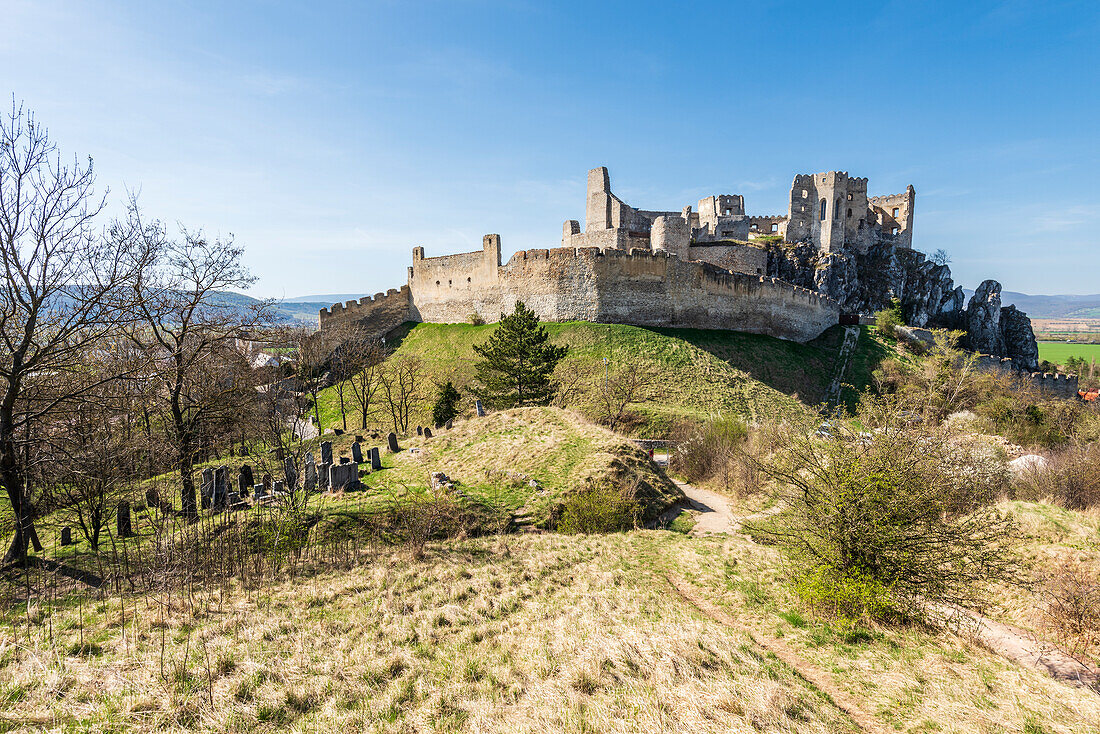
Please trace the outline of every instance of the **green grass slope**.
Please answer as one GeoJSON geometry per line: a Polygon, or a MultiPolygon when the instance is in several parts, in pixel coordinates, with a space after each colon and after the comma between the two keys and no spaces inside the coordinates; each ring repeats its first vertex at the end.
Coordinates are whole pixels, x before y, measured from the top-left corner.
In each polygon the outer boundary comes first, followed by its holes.
{"type": "MultiPolygon", "coordinates": [[[[677,422],[699,420],[718,413],[738,415],[750,420],[777,408],[820,404],[834,368],[843,330],[836,326],[811,343],[801,344],[759,335],[731,331],[688,329],[656,329],[624,325],[571,322],[544,324],[554,343],[568,345],[570,353],[559,367],[559,374],[583,374],[583,387],[594,388],[604,376],[604,358],[608,360],[610,370],[625,364],[650,372],[658,379],[654,398],[631,407],[639,419],[627,430],[640,436],[665,436],[677,422]]],[[[397,339],[396,356],[414,356],[422,360],[432,384],[450,380],[464,393],[462,408],[471,411],[472,401],[469,392],[476,356],[472,348],[488,339],[494,325],[412,323],[397,339]]],[[[867,384],[872,369],[890,349],[875,336],[872,329],[865,328],[845,381],[861,387],[867,384]]],[[[341,426],[335,390],[329,388],[321,398],[322,422],[325,427],[341,426]]],[[[427,424],[427,404],[415,417],[413,423],[427,424]]],[[[578,407],[591,416],[593,407],[581,398],[578,407]]],[[[349,428],[358,424],[349,415],[349,428]]]]}

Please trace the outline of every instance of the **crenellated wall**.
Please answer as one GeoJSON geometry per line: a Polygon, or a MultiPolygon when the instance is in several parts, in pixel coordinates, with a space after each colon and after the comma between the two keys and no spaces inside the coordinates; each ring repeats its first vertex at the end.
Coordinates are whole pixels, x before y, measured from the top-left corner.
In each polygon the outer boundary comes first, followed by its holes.
{"type": "Polygon", "coordinates": [[[1012,359],[986,354],[980,354],[975,361],[975,368],[986,370],[995,371],[1008,375],[1015,375],[1026,380],[1032,385],[1044,391],[1066,398],[1078,398],[1079,378],[1076,374],[1025,372],[1017,369],[1012,359]]]}
{"type": "Polygon", "coordinates": [[[343,304],[336,304],[319,312],[319,327],[324,331],[351,324],[357,324],[372,336],[382,337],[410,319],[410,289],[407,284],[398,289],[391,289],[385,293],[378,293],[371,297],[364,297],[356,301],[349,301],[343,304]]]}
{"type": "Polygon", "coordinates": [[[729,271],[709,263],[688,261],[663,251],[586,248],[534,249],[515,253],[506,264],[499,265],[499,241],[480,252],[425,259],[421,251],[414,251],[414,263],[410,271],[410,320],[433,322],[465,322],[473,313],[490,322],[513,310],[516,302],[521,300],[545,321],[580,320],[638,325],[726,329],[765,334],[791,340],[808,341],[839,321],[839,304],[814,292],[778,280],[729,271]]]}

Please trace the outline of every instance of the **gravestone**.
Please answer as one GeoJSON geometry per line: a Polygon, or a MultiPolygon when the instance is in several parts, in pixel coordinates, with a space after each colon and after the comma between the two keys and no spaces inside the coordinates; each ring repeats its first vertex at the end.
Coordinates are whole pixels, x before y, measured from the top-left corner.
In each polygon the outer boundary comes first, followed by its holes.
{"type": "Polygon", "coordinates": [[[321,463],[333,463],[332,443],[329,441],[325,441],[321,443],[321,463]]]}
{"type": "Polygon", "coordinates": [[[71,527],[67,526],[63,526],[61,530],[61,538],[60,542],[62,546],[67,546],[73,544],[71,527]]]}
{"type": "Polygon", "coordinates": [[[252,484],[248,475],[245,471],[245,467],[242,467],[238,474],[238,497],[242,499],[247,498],[252,484]]]}
{"type": "Polygon", "coordinates": [[[393,432],[387,433],[387,442],[388,448],[390,452],[395,453],[399,451],[399,447],[396,434],[393,432]]]}
{"type": "Polygon", "coordinates": [[[329,482],[331,490],[348,489],[354,489],[358,484],[358,465],[354,463],[342,463],[330,466],[329,477],[329,482]]]}
{"type": "Polygon", "coordinates": [[[214,482],[213,505],[214,509],[223,509],[226,507],[228,498],[228,467],[223,465],[215,469],[214,474],[214,482]]]}
{"type": "Polygon", "coordinates": [[[266,487],[261,483],[253,486],[253,495],[254,499],[258,499],[266,495],[266,487]]]}
{"type": "Polygon", "coordinates": [[[424,435],[424,438],[429,439],[433,436],[432,432],[430,428],[425,427],[423,435],[424,435]]]}
{"type": "Polygon", "coordinates": [[[356,435],[355,437],[355,441],[359,443],[363,443],[365,439],[362,435],[356,435]]]}
{"type": "Polygon", "coordinates": [[[380,459],[380,452],[378,447],[372,447],[370,450],[370,457],[371,471],[378,471],[382,469],[382,465],[380,459]]]}
{"type": "Polygon", "coordinates": [[[449,430],[453,429],[452,428],[453,423],[451,419],[448,419],[445,423],[445,429],[449,430]]]}
{"type": "Polygon", "coordinates": [[[476,413],[478,417],[484,417],[486,414],[483,406],[481,400],[475,400],[475,407],[476,413]]]}
{"type": "Polygon", "coordinates": [[[305,466],[304,479],[304,489],[308,492],[316,490],[318,481],[317,472],[317,467],[313,460],[311,454],[307,454],[305,466]]]}
{"type": "Polygon", "coordinates": [[[318,469],[318,480],[322,489],[330,489],[329,481],[330,469],[333,464],[325,462],[321,464],[318,469]]]}
{"type": "Polygon", "coordinates": [[[244,477],[248,486],[256,484],[252,468],[249,464],[243,464],[240,469],[240,475],[244,477]]]}
{"type": "Polygon", "coordinates": [[[200,491],[201,505],[202,509],[208,509],[212,501],[214,490],[214,469],[207,467],[201,471],[201,486],[200,491]]]}
{"type": "Polygon", "coordinates": [[[363,455],[360,443],[357,441],[351,445],[352,460],[357,463],[363,463],[363,455]]]}
{"type": "Polygon", "coordinates": [[[284,481],[280,480],[276,480],[274,484],[273,494],[277,496],[285,494],[286,488],[284,481]]]}
{"type": "Polygon", "coordinates": [[[288,457],[284,462],[284,466],[287,485],[291,491],[297,490],[298,476],[295,464],[292,458],[288,457]]]}
{"type": "Polygon", "coordinates": [[[424,431],[423,427],[419,425],[418,425],[416,429],[417,433],[418,436],[422,436],[424,431]]]}
{"type": "Polygon", "coordinates": [[[130,503],[125,500],[118,502],[116,513],[116,527],[118,537],[124,538],[133,536],[130,513],[130,503]]]}

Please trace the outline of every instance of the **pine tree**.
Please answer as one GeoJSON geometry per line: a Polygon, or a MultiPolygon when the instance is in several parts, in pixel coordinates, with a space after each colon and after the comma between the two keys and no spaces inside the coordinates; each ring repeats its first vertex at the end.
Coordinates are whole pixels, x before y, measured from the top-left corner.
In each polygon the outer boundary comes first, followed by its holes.
{"type": "Polygon", "coordinates": [[[439,395],[433,407],[432,413],[434,424],[438,427],[443,425],[457,416],[457,404],[460,398],[460,394],[450,380],[441,386],[439,395]]]}
{"type": "Polygon", "coordinates": [[[497,327],[485,343],[474,347],[474,351],[482,358],[475,367],[475,383],[473,392],[491,407],[506,408],[548,404],[552,396],[551,376],[557,364],[567,353],[567,347],[548,344],[549,334],[538,323],[537,316],[521,302],[517,302],[513,313],[502,317],[497,327]]]}

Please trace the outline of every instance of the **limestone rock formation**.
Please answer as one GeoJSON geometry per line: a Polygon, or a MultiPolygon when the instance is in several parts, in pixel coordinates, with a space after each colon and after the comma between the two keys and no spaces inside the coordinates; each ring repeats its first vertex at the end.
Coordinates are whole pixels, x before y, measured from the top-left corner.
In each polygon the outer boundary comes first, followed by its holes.
{"type": "Polygon", "coordinates": [[[985,354],[1005,356],[1005,341],[1000,329],[1001,301],[1001,284],[993,280],[986,280],[977,288],[966,309],[966,327],[970,349],[985,354]]]}
{"type": "Polygon", "coordinates": [[[1001,331],[1005,346],[1005,355],[1012,358],[1013,362],[1029,372],[1038,370],[1039,356],[1038,349],[1031,322],[1025,313],[1020,311],[1014,306],[1002,307],[1001,314],[1001,331]]]}
{"type": "Polygon", "coordinates": [[[845,311],[855,313],[871,313],[888,307],[892,298],[900,299],[908,323],[914,326],[955,326],[952,321],[963,308],[962,288],[955,288],[948,265],[936,265],[918,251],[897,247],[890,243],[882,242],[870,246],[864,251],[821,252],[811,242],[792,245],[774,245],[769,248],[768,275],[819,291],[837,300],[845,311]]]}
{"type": "Polygon", "coordinates": [[[1001,284],[991,279],[983,282],[965,309],[963,289],[954,285],[948,265],[934,263],[919,251],[898,247],[886,242],[873,244],[864,251],[845,250],[822,253],[813,243],[770,245],[768,252],[768,274],[827,295],[840,302],[843,310],[852,313],[871,313],[887,308],[892,298],[900,299],[907,324],[917,327],[937,327],[966,331],[968,347],[977,352],[1012,358],[1014,364],[1021,369],[1032,371],[1038,368],[1038,350],[1029,318],[1013,306],[1001,307],[1001,284]]]}
{"type": "Polygon", "coordinates": [[[965,321],[967,329],[968,346],[975,352],[1011,358],[1017,368],[1030,372],[1038,369],[1038,350],[1030,319],[1014,306],[1002,307],[1001,302],[1001,284],[993,280],[986,280],[979,286],[967,307],[965,321]]]}

